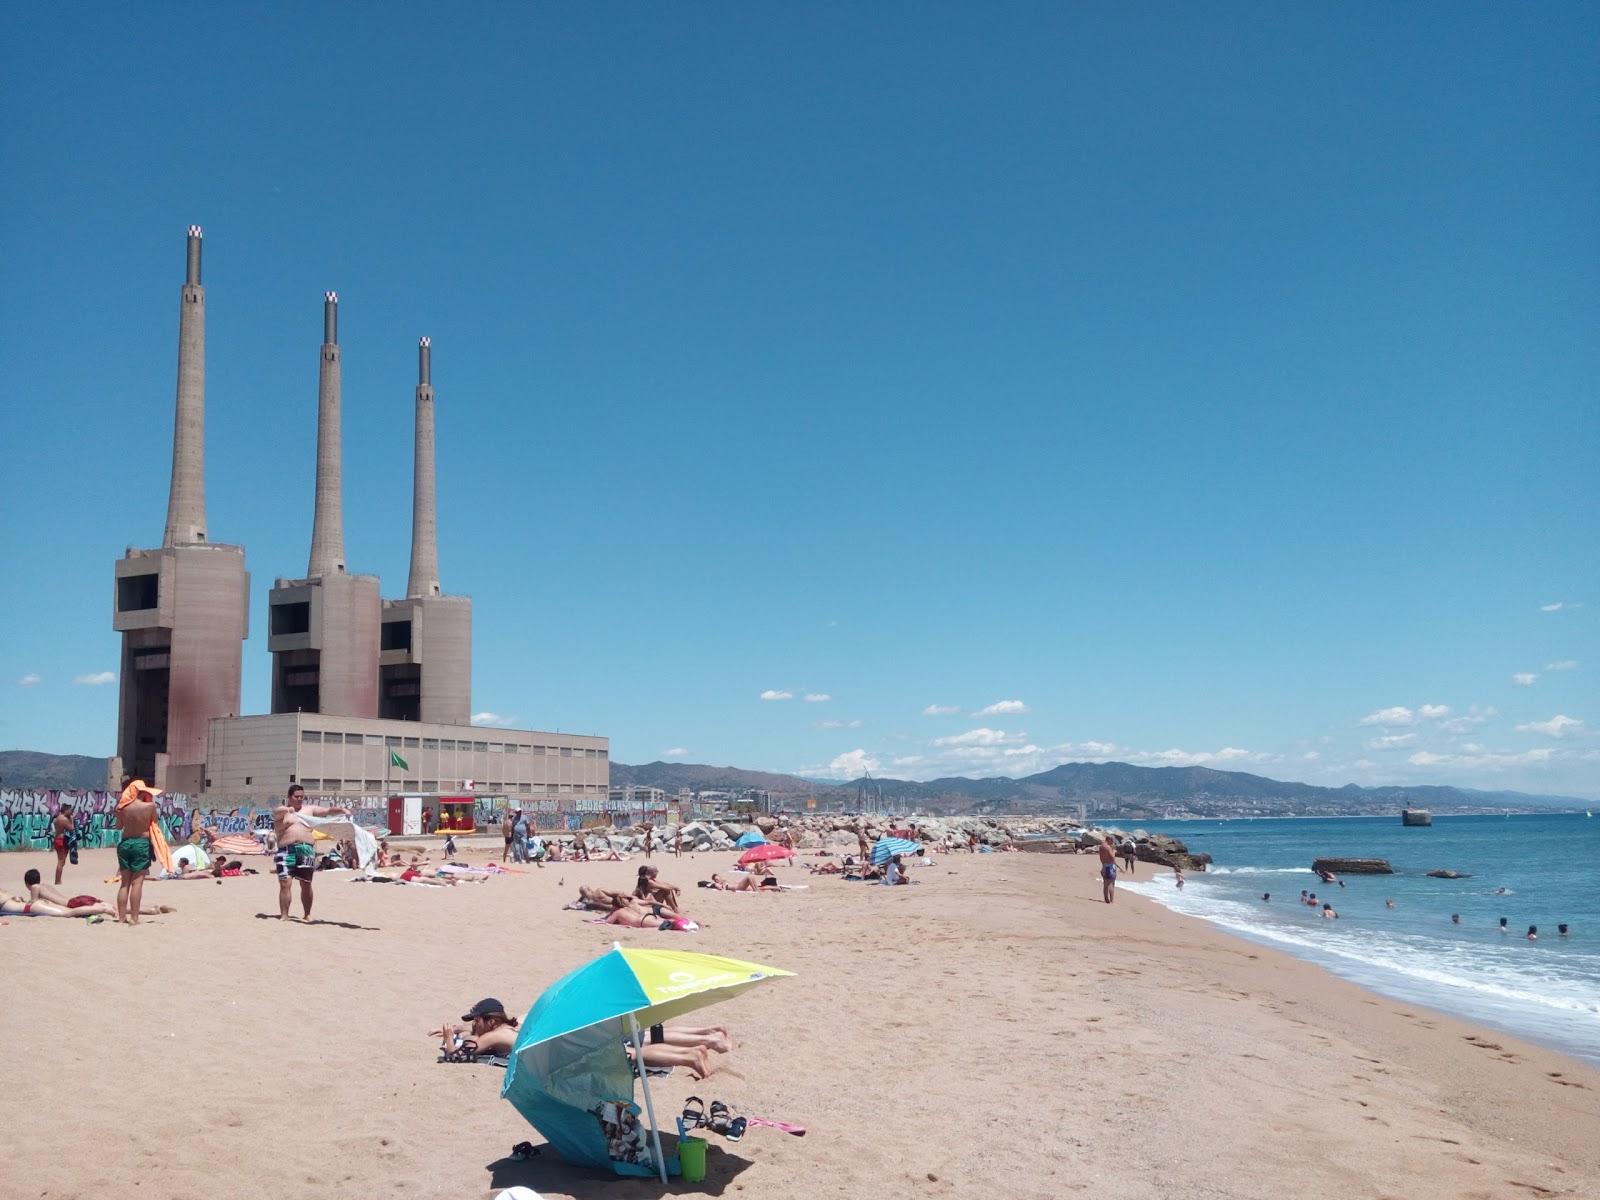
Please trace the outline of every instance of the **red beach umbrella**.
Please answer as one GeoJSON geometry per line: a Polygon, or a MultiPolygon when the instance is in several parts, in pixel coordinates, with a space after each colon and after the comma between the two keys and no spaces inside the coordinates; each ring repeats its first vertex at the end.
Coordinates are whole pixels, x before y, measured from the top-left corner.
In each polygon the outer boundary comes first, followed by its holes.
{"type": "Polygon", "coordinates": [[[737,865],[744,866],[757,862],[774,860],[782,858],[792,858],[794,853],[790,848],[773,843],[764,843],[752,847],[743,853],[737,861],[737,865]]]}

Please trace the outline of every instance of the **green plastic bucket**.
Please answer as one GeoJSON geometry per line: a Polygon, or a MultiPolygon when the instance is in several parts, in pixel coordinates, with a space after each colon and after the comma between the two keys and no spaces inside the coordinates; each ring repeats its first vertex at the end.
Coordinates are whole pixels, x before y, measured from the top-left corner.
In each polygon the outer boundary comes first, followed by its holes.
{"type": "Polygon", "coordinates": [[[707,1143],[704,1139],[693,1137],[681,1138],[678,1144],[678,1151],[682,1180],[691,1183],[697,1183],[705,1180],[707,1143]]]}

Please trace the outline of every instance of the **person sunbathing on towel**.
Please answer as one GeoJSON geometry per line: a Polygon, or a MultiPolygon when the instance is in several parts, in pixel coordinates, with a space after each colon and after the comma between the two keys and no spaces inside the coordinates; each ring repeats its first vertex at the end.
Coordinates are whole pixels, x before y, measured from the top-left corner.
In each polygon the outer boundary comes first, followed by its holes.
{"type": "MultiPolygon", "coordinates": [[[[661,1044],[647,1044],[642,1048],[645,1068],[671,1069],[680,1066],[687,1068],[695,1080],[703,1080],[713,1073],[709,1052],[705,1046],[692,1047],[661,1044]]],[[[635,1052],[630,1042],[625,1048],[630,1061],[634,1060],[635,1052]]]]}
{"type": "Polygon", "coordinates": [[[441,1038],[440,1050],[447,1054],[460,1051],[482,1055],[510,1055],[517,1037],[518,1021],[506,1013],[502,1002],[492,998],[486,998],[476,1003],[461,1019],[466,1025],[443,1023],[439,1029],[429,1031],[429,1036],[441,1038]]]}
{"type": "Polygon", "coordinates": [[[777,888],[763,886],[759,879],[751,875],[742,875],[730,880],[718,874],[713,874],[709,885],[712,889],[733,892],[776,892],[777,888]]]}
{"type": "Polygon", "coordinates": [[[213,872],[195,869],[191,865],[189,859],[185,856],[178,859],[176,863],[177,870],[172,874],[165,877],[170,880],[208,880],[216,878],[213,872]]]}
{"type": "Polygon", "coordinates": [[[595,922],[637,928],[650,928],[665,931],[691,932],[701,928],[700,923],[678,914],[668,916],[655,914],[648,910],[624,906],[615,909],[605,917],[595,922]]]}
{"type": "Polygon", "coordinates": [[[831,861],[823,864],[807,864],[810,873],[816,875],[843,874],[843,867],[837,862],[831,861]]]}

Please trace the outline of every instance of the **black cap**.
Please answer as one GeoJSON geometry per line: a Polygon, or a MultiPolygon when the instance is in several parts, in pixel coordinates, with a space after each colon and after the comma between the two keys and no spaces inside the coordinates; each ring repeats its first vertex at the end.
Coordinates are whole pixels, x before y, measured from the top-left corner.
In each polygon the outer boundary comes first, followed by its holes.
{"type": "Polygon", "coordinates": [[[467,1014],[463,1015],[462,1020],[471,1020],[496,1014],[505,1015],[504,1007],[498,999],[486,998],[476,1003],[467,1014]]]}

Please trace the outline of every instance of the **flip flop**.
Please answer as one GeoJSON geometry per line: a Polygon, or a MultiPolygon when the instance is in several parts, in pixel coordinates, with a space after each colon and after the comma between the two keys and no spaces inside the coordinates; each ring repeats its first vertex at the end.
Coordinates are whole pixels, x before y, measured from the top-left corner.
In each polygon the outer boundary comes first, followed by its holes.
{"type": "Polygon", "coordinates": [[[682,1120],[687,1128],[698,1128],[706,1125],[706,1118],[704,1110],[704,1102],[700,1097],[691,1096],[686,1099],[682,1113],[682,1120]]]}
{"type": "Polygon", "coordinates": [[[724,1133],[725,1138],[729,1141],[739,1141],[743,1136],[747,1127],[747,1118],[740,1116],[732,1119],[724,1133]]]}

